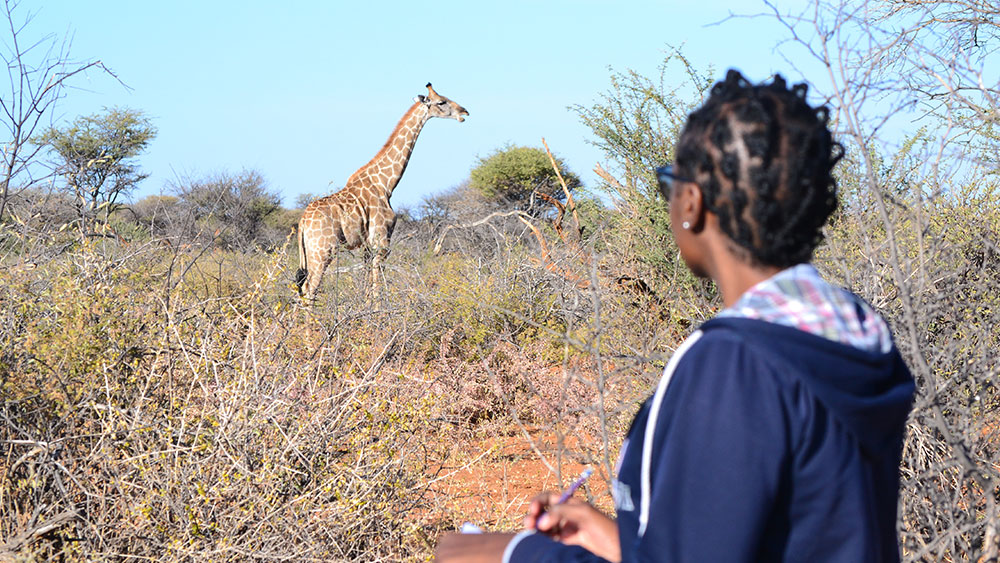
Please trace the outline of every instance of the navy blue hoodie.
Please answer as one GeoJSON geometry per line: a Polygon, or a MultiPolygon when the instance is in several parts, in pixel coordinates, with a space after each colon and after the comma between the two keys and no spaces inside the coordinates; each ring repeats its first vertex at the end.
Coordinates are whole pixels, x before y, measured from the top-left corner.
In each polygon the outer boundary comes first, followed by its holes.
{"type": "MultiPolygon", "coordinates": [[[[683,561],[687,562],[772,561],[894,562],[899,560],[896,526],[900,458],[906,421],[915,385],[895,346],[887,353],[865,351],[786,326],[744,318],[716,318],[707,322],[675,352],[654,395],[645,402],[635,418],[623,449],[614,488],[623,561],[683,561]]],[[[566,546],[540,534],[519,536],[508,548],[505,561],[602,561],[580,547],[566,546]]]]}

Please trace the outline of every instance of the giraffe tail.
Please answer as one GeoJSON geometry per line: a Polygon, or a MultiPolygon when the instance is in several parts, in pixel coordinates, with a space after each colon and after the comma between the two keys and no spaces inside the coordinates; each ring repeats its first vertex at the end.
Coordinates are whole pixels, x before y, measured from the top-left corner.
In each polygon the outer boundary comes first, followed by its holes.
{"type": "Polygon", "coordinates": [[[300,224],[297,230],[298,249],[299,263],[300,267],[296,270],[295,277],[295,282],[300,295],[304,295],[303,292],[304,285],[307,278],[308,272],[307,258],[305,252],[305,248],[303,235],[303,231],[300,224]]]}

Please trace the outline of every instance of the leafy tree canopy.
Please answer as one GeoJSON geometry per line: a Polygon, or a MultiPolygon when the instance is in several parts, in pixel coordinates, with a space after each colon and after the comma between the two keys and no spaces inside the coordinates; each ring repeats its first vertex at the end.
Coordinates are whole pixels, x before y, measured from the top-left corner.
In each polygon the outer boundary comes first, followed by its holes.
{"type": "Polygon", "coordinates": [[[157,130],[141,111],[125,108],[111,108],[104,113],[80,117],[64,129],[52,127],[42,133],[35,142],[50,147],[55,154],[57,171],[66,179],[66,189],[78,198],[79,213],[84,226],[92,222],[98,208],[102,206],[106,209],[105,218],[112,212],[119,197],[128,194],[140,181],[148,176],[140,171],[133,159],[141,153],[155,137],[157,130]]]}
{"type": "MultiPolygon", "coordinates": [[[[511,202],[522,206],[528,203],[533,192],[540,192],[560,200],[565,198],[564,194],[546,151],[540,148],[517,146],[508,146],[498,150],[488,157],[479,159],[479,163],[470,173],[470,187],[490,200],[511,202]]],[[[555,158],[556,162],[568,188],[572,190],[580,186],[580,181],[577,175],[567,169],[561,159],[555,158]]]]}

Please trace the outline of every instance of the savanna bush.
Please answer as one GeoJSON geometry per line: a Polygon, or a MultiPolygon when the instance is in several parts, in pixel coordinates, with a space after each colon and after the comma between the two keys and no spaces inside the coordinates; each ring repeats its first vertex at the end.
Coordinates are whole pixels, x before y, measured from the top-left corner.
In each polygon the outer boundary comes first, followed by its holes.
{"type": "MultiPolygon", "coordinates": [[[[503,206],[527,209],[531,207],[549,208],[546,204],[532,199],[540,193],[558,200],[564,200],[566,196],[545,150],[535,147],[509,146],[497,150],[487,157],[481,157],[478,163],[470,172],[469,187],[487,199],[498,202],[503,206]]],[[[556,162],[568,190],[572,191],[581,185],[578,176],[566,167],[564,162],[557,158],[556,162]]]]}
{"type": "Polygon", "coordinates": [[[221,173],[203,179],[189,180],[178,183],[172,188],[179,200],[179,205],[184,213],[180,222],[176,223],[184,237],[196,239],[203,244],[210,244],[229,250],[247,251],[259,247],[271,249],[280,244],[288,234],[289,227],[297,222],[297,213],[282,209],[280,195],[268,185],[264,177],[258,171],[244,170],[237,174],[221,173]]]}
{"type": "Polygon", "coordinates": [[[0,372],[2,440],[10,446],[3,459],[0,532],[20,558],[107,559],[126,554],[163,560],[297,558],[344,560],[377,560],[397,557],[414,538],[405,517],[419,503],[431,472],[425,412],[430,412],[427,395],[408,393],[400,382],[370,368],[379,347],[357,348],[371,334],[351,334],[368,327],[349,326],[330,332],[310,312],[293,305],[291,289],[283,285],[284,256],[246,261],[233,257],[199,271],[204,254],[171,255],[156,244],[137,249],[88,244],[37,270],[4,270],[0,293],[0,372]],[[212,269],[230,277],[251,266],[255,274],[239,289],[206,277],[212,269]],[[25,535],[46,522],[63,524],[36,536],[25,535]]]}

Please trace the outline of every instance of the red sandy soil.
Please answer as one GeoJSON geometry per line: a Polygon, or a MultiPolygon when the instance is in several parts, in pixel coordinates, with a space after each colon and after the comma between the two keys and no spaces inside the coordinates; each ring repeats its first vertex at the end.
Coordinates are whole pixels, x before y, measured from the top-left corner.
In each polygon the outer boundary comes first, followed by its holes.
{"type": "MultiPolygon", "coordinates": [[[[564,442],[562,449],[561,483],[553,470],[559,462],[558,440],[550,435],[542,435],[538,430],[529,430],[530,440],[520,433],[473,439],[463,444],[456,444],[443,469],[433,480],[429,494],[430,519],[453,529],[468,521],[488,530],[503,531],[518,531],[529,503],[539,492],[561,490],[576,480],[586,466],[578,461],[582,457],[574,451],[571,441],[564,442]],[[539,453],[544,456],[549,465],[545,463],[539,453]]],[[[611,502],[607,490],[607,483],[599,467],[594,467],[595,473],[576,494],[578,498],[591,500],[604,511],[611,510],[611,502]]]]}

